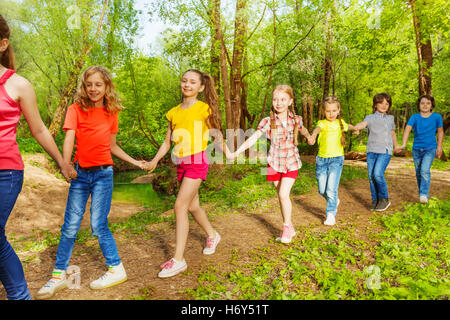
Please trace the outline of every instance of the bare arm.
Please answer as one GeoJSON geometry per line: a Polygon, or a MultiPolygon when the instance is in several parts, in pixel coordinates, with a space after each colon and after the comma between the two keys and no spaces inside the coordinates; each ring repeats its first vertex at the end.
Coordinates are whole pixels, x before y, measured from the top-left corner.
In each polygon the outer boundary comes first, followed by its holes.
{"type": "Polygon", "coordinates": [[[221,133],[218,129],[218,134],[214,136],[214,143],[218,149],[219,148],[222,152],[225,152],[225,155],[227,159],[231,159],[233,155],[232,154],[229,149],[223,138],[222,131],[221,133]]]}
{"type": "Polygon", "coordinates": [[[303,127],[299,130],[300,134],[302,134],[305,138],[309,139],[311,136],[309,132],[306,128],[307,127],[301,126],[303,127]]]}
{"type": "Polygon", "coordinates": [[[72,170],[71,171],[71,176],[72,180],[77,178],[77,173],[73,167],[71,161],[73,150],[75,138],[75,130],[67,130],[66,133],[65,139],[63,145],[63,161],[71,166],[72,170]]]}
{"type": "Polygon", "coordinates": [[[41,118],[37,105],[36,96],[34,90],[31,85],[27,80],[21,78],[16,81],[18,89],[20,90],[19,102],[25,118],[29,126],[31,133],[36,140],[51,157],[53,158],[60,168],[62,174],[65,178],[68,182],[71,175],[72,167],[64,161],[62,156],[58,149],[54,140],[41,118]]]}
{"type": "Polygon", "coordinates": [[[403,135],[402,144],[399,148],[404,149],[406,146],[408,139],[410,133],[412,129],[412,126],[408,125],[406,125],[403,135]]]}
{"type": "Polygon", "coordinates": [[[439,159],[442,156],[443,148],[444,132],[443,127],[441,127],[437,129],[437,137],[438,135],[437,144],[437,148],[436,155],[439,159]]]}
{"type": "Polygon", "coordinates": [[[365,129],[368,125],[368,122],[367,121],[363,121],[359,123],[352,127],[355,128],[352,130],[357,130],[357,131],[365,129]]]}
{"type": "Polygon", "coordinates": [[[116,134],[111,134],[111,153],[117,157],[134,165],[142,169],[144,168],[144,161],[138,161],[133,158],[130,156],[117,145],[116,136],[116,134]]]}
{"type": "Polygon", "coordinates": [[[396,150],[400,149],[398,143],[397,138],[397,134],[396,136],[395,130],[391,130],[391,133],[393,144],[394,149],[396,150]]]}
{"type": "Polygon", "coordinates": [[[153,171],[156,167],[158,163],[167,153],[170,149],[171,145],[171,141],[172,131],[171,123],[169,121],[169,123],[165,139],[161,146],[160,147],[157,153],[151,161],[146,164],[145,168],[146,170],[153,171]]]}
{"type": "Polygon", "coordinates": [[[254,145],[257,141],[263,134],[264,133],[260,130],[256,130],[232,155],[236,157],[237,156],[244,151],[254,145]]]}
{"type": "Polygon", "coordinates": [[[317,135],[320,133],[321,129],[320,127],[316,127],[313,131],[311,135],[308,140],[308,142],[310,145],[314,145],[315,144],[317,135]]]}

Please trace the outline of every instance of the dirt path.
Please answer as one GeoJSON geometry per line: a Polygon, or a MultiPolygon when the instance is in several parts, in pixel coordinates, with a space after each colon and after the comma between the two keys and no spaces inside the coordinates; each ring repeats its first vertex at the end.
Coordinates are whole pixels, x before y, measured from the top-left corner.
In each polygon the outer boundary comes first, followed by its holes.
{"type": "MultiPolygon", "coordinates": [[[[175,236],[174,226],[166,223],[150,225],[146,235],[137,235],[121,232],[115,234],[120,254],[127,271],[128,279],[125,283],[105,290],[97,291],[89,289],[89,283],[105,273],[104,260],[96,240],[75,245],[71,263],[81,268],[81,289],[63,290],[52,299],[78,300],[102,300],[129,299],[136,295],[150,299],[189,299],[183,290],[197,288],[198,272],[205,267],[228,262],[232,252],[238,253],[239,259],[246,260],[251,250],[268,244],[270,240],[278,236],[282,222],[277,199],[269,199],[266,204],[250,214],[237,214],[217,215],[211,222],[222,236],[222,240],[215,254],[211,256],[203,256],[202,251],[205,240],[205,235],[196,223],[192,222],[185,256],[188,266],[188,272],[170,279],[160,279],[156,276],[160,269],[159,265],[171,257],[174,250],[175,236]]],[[[15,238],[29,234],[33,228],[42,228],[52,231],[58,231],[62,223],[68,184],[49,175],[45,170],[27,164],[24,188],[7,225],[7,235],[15,234],[15,238]]],[[[351,222],[359,233],[365,234],[371,213],[368,209],[370,199],[369,182],[363,178],[346,184],[341,183],[339,194],[341,202],[338,213],[337,224],[334,228],[340,228],[351,222]]],[[[392,204],[387,213],[402,207],[404,202],[417,202],[417,189],[413,167],[405,167],[405,163],[412,163],[411,159],[393,158],[387,170],[388,186],[392,204]]],[[[293,222],[295,226],[306,225],[318,230],[328,230],[323,224],[326,204],[314,189],[312,193],[293,197],[293,222]]],[[[32,296],[48,279],[54,264],[57,247],[55,246],[37,253],[31,262],[24,262],[26,276],[32,296]]],[[[450,190],[450,172],[432,171],[431,196],[443,196],[450,190]]],[[[113,203],[110,221],[139,212],[141,208],[134,205],[113,203]]],[[[349,165],[366,167],[366,163],[359,161],[345,161],[349,165]]],[[[82,227],[88,228],[88,213],[83,222],[82,227]]],[[[18,253],[23,261],[30,253],[18,253]]],[[[314,157],[301,157],[305,161],[314,161],[314,157]]],[[[4,290],[0,290],[0,299],[5,299],[4,290]]],[[[210,205],[205,208],[210,212],[215,209],[210,205]]],[[[173,214],[171,210],[165,214],[173,214]]]]}

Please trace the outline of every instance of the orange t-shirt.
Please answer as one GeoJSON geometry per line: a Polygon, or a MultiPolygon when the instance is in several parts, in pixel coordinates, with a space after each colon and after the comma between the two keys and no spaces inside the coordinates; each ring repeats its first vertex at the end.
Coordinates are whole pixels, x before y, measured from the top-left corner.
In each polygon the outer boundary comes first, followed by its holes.
{"type": "Polygon", "coordinates": [[[90,108],[88,112],[84,112],[78,104],[73,104],[68,108],[63,128],[63,130],[75,130],[76,143],[74,148],[76,148],[74,162],[78,161],[80,167],[89,167],[93,166],[114,164],[111,154],[111,134],[118,134],[118,114],[110,114],[102,107],[90,108]]]}

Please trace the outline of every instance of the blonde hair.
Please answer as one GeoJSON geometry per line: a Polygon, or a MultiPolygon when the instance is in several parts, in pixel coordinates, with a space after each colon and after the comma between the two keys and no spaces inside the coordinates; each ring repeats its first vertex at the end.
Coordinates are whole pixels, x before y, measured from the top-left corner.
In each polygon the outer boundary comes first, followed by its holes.
{"type": "Polygon", "coordinates": [[[323,114],[325,114],[325,109],[327,104],[328,105],[337,104],[339,109],[339,113],[337,117],[337,118],[339,122],[341,133],[341,144],[344,149],[346,145],[346,137],[345,132],[343,126],[341,111],[341,106],[340,102],[338,98],[334,96],[328,96],[330,97],[326,97],[323,102],[323,114]]]}
{"type": "MultiPolygon", "coordinates": [[[[278,85],[273,89],[272,96],[276,91],[280,91],[285,93],[289,95],[293,102],[291,106],[291,110],[294,116],[294,123],[295,121],[294,130],[294,144],[296,145],[298,144],[298,140],[299,122],[296,117],[295,106],[295,102],[293,89],[288,85],[278,85]]],[[[270,112],[271,130],[276,128],[274,109],[273,104],[270,112]]]]}
{"type": "Polygon", "coordinates": [[[104,81],[105,85],[104,107],[107,112],[111,114],[117,113],[124,108],[121,104],[121,102],[116,91],[115,90],[111,75],[108,70],[103,67],[99,66],[91,66],[85,70],[81,76],[77,91],[74,98],[74,102],[78,104],[83,111],[87,112],[89,109],[94,107],[93,102],[89,98],[87,92],[86,83],[88,78],[94,74],[99,73],[104,81]]]}

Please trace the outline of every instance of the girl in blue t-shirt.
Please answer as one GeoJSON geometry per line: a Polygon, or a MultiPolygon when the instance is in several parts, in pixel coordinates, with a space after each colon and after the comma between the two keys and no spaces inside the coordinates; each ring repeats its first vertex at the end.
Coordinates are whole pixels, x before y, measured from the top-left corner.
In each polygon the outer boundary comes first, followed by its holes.
{"type": "Polygon", "coordinates": [[[405,148],[410,133],[413,128],[414,132],[414,139],[412,152],[415,166],[417,182],[419,191],[419,199],[421,203],[428,203],[431,176],[430,169],[435,156],[440,157],[442,153],[444,133],[442,116],[438,113],[431,112],[435,106],[435,99],[430,95],[423,95],[418,98],[417,104],[419,112],[411,116],[406,126],[403,137],[403,142],[399,149],[405,148]],[[436,142],[436,131],[438,136],[436,142]]]}

